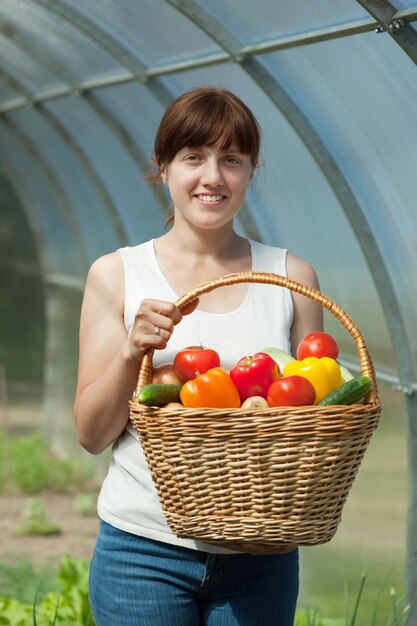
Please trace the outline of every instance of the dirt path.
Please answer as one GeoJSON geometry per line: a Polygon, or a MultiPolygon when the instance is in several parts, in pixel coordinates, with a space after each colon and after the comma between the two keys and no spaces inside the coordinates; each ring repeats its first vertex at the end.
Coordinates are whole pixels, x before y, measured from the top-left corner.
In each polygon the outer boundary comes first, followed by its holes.
{"type": "Polygon", "coordinates": [[[98,523],[96,516],[84,516],[74,508],[74,495],[42,494],[35,497],[42,503],[48,520],[58,525],[61,530],[61,535],[45,536],[16,536],[16,530],[25,520],[21,515],[29,499],[29,496],[15,495],[0,496],[0,561],[12,561],[18,559],[30,560],[35,564],[46,564],[57,565],[62,555],[67,554],[74,558],[83,558],[90,561],[95,541],[98,523]]]}

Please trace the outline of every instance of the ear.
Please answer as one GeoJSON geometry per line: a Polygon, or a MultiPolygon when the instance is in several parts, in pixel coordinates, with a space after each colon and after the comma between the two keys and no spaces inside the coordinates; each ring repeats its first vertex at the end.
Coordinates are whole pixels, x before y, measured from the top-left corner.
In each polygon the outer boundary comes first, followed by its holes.
{"type": "Polygon", "coordinates": [[[167,185],[167,171],[165,166],[161,168],[160,169],[160,176],[162,181],[164,185],[167,185]]]}

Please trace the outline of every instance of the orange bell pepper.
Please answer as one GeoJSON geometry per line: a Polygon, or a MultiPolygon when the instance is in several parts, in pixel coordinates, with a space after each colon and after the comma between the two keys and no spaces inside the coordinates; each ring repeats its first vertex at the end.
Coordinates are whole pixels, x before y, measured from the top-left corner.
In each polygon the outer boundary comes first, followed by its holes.
{"type": "Polygon", "coordinates": [[[318,358],[314,356],[310,356],[301,360],[295,360],[288,363],[285,367],[283,373],[284,376],[297,375],[307,378],[312,384],[316,392],[315,404],[319,401],[334,389],[341,384],[341,372],[338,363],[333,359],[329,357],[324,357],[318,358]]]}
{"type": "Polygon", "coordinates": [[[202,374],[186,382],[183,386],[180,393],[181,402],[185,407],[194,408],[202,407],[221,408],[239,408],[241,404],[239,393],[234,383],[227,372],[223,369],[219,367],[215,367],[202,374]]]}

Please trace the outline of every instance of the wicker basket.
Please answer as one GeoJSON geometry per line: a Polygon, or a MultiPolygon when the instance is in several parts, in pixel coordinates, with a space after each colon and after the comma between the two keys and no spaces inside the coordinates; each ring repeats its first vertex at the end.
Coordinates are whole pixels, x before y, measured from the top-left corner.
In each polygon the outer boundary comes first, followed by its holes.
{"type": "MultiPolygon", "coordinates": [[[[180,298],[176,304],[180,309],[201,295],[219,287],[245,282],[277,285],[306,296],[317,302],[340,321],[355,341],[362,375],[368,376],[372,383],[371,391],[364,403],[347,406],[331,406],[279,407],[264,409],[201,409],[145,407],[133,399],[130,404],[130,419],[138,433],[167,522],[176,536],[207,541],[248,542],[273,546],[281,544],[313,545],[328,542],[335,534],[340,521],[343,507],[381,412],[373,366],[360,332],[350,317],[336,304],[320,292],[293,280],[272,273],[246,272],[228,275],[203,284],[180,298]]],[[[145,354],[140,368],[137,390],[152,380],[152,349],[145,354]]]]}

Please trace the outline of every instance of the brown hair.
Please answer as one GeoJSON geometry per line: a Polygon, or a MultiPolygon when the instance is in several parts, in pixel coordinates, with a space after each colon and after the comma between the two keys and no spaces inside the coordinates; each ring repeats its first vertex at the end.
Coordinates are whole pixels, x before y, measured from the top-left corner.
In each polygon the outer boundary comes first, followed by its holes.
{"type": "Polygon", "coordinates": [[[205,145],[211,146],[222,140],[221,148],[226,150],[233,145],[243,154],[249,154],[254,168],[257,164],[260,146],[260,133],[258,123],[249,108],[234,94],[224,89],[209,87],[201,87],[184,93],[171,103],[166,110],[161,120],[155,139],[153,161],[156,168],[147,176],[151,182],[160,182],[162,169],[168,165],[179,151],[186,147],[194,148],[205,145]]]}

